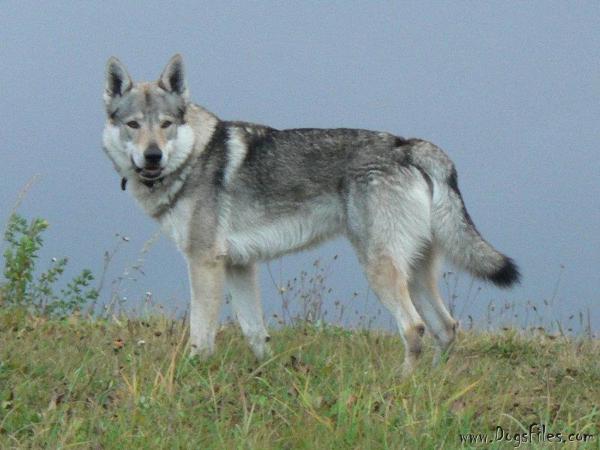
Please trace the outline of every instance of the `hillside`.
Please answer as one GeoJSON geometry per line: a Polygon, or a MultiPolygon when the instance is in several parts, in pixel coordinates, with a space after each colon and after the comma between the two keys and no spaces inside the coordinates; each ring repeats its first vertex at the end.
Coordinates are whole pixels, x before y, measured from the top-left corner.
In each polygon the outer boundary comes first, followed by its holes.
{"type": "Polygon", "coordinates": [[[411,378],[401,379],[397,375],[402,356],[400,337],[373,331],[350,331],[332,327],[295,326],[272,331],[275,356],[261,364],[255,362],[234,325],[224,326],[218,336],[218,353],[205,363],[186,357],[186,332],[183,322],[157,317],[140,320],[117,319],[93,321],[75,316],[60,320],[30,316],[17,309],[4,309],[0,314],[0,448],[93,448],[97,449],[138,448],[248,448],[257,449],[280,448],[454,448],[490,445],[475,444],[475,440],[494,440],[501,433],[513,439],[491,448],[513,448],[524,440],[531,424],[543,424],[546,428],[532,438],[536,447],[546,445],[560,433],[562,439],[587,439],[586,445],[573,443],[569,447],[600,448],[600,343],[596,340],[578,340],[541,334],[525,336],[510,330],[497,334],[462,332],[450,358],[437,369],[424,363],[411,378]]]}

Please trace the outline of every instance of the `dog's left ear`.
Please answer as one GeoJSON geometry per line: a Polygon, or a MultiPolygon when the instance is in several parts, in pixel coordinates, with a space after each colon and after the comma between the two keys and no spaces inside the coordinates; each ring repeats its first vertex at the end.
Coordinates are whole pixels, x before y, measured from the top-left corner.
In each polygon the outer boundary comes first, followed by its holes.
{"type": "Polygon", "coordinates": [[[179,95],[183,97],[187,100],[189,97],[189,93],[185,76],[182,57],[179,53],[172,57],[160,76],[158,83],[159,87],[165,90],[179,95]]]}

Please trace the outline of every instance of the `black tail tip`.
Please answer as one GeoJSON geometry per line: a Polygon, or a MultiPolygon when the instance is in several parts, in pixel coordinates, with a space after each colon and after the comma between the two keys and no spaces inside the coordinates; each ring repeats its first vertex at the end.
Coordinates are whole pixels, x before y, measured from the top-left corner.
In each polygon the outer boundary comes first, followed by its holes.
{"type": "Polygon", "coordinates": [[[489,280],[499,287],[503,288],[507,288],[515,284],[520,283],[521,275],[519,271],[518,267],[512,259],[506,256],[503,266],[494,273],[489,276],[489,280]]]}

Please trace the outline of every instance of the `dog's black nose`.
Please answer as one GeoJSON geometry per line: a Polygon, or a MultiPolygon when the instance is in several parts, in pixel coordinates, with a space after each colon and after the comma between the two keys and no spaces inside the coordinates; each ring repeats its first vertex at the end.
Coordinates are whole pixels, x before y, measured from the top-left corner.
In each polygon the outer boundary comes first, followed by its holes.
{"type": "Polygon", "coordinates": [[[151,144],[144,152],[144,157],[147,164],[153,166],[157,166],[162,158],[162,152],[160,148],[155,144],[151,144]]]}

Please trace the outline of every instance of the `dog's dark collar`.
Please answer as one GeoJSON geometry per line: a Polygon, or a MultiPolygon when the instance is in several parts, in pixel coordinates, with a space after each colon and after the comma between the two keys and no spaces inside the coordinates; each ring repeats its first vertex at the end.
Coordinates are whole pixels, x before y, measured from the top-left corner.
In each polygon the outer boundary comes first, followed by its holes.
{"type": "MultiPolygon", "coordinates": [[[[153,180],[147,179],[142,179],[141,182],[143,184],[149,188],[156,186],[154,185],[162,181],[164,177],[158,177],[160,178],[152,179],[153,180]]],[[[121,190],[124,191],[126,190],[127,180],[128,182],[127,178],[123,177],[121,180],[121,190]]]]}

